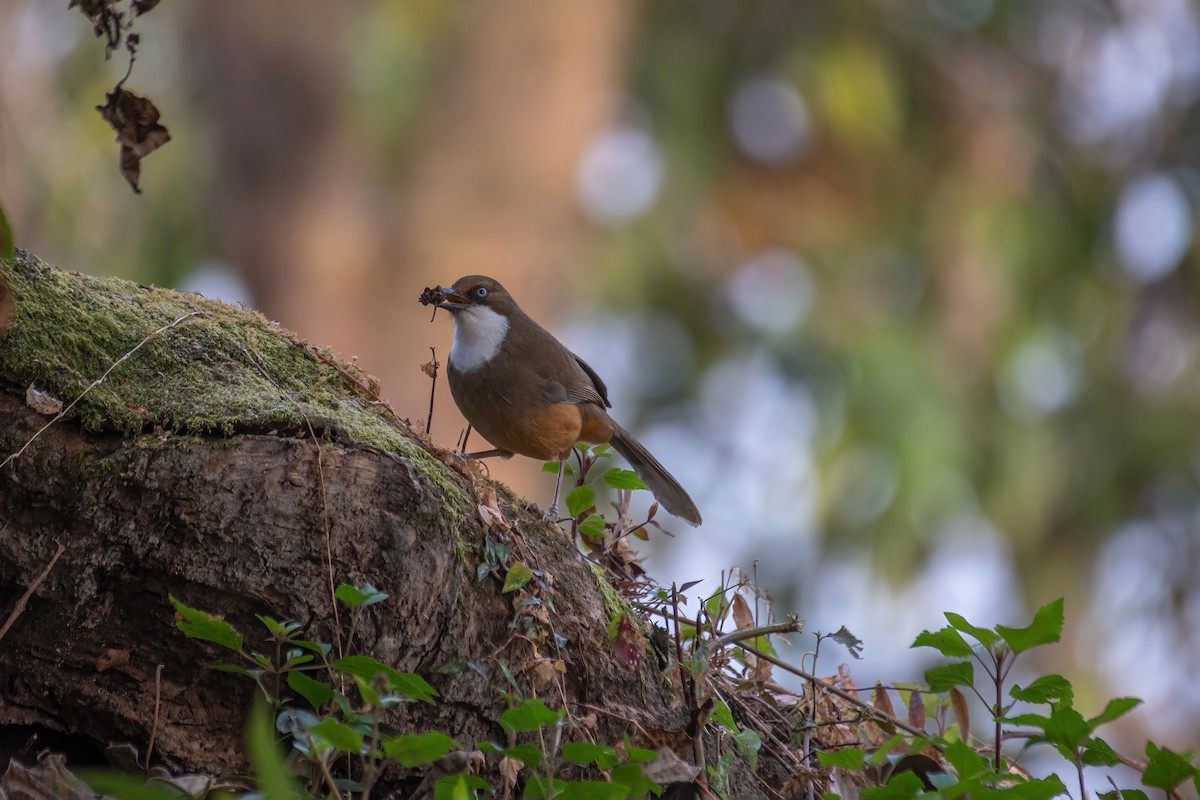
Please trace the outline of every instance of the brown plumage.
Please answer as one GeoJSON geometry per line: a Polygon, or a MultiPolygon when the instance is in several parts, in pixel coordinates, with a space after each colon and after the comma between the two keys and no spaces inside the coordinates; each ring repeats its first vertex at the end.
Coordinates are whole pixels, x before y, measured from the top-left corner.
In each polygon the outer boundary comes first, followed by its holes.
{"type": "Polygon", "coordinates": [[[629,433],[609,416],[607,390],[599,375],[521,310],[500,283],[484,276],[461,277],[450,289],[439,289],[440,302],[427,290],[421,302],[434,302],[451,313],[455,324],[455,343],[450,355],[447,372],[452,395],[467,421],[497,449],[476,456],[519,454],[542,460],[565,460],[576,442],[610,443],[629,463],[668,512],[696,526],[702,518],[693,500],[664,467],[629,433]]]}

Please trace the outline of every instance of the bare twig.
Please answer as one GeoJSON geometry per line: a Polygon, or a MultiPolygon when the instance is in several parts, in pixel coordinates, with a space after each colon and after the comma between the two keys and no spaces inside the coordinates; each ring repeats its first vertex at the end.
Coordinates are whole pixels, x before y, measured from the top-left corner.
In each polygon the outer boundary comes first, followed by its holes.
{"type": "Polygon", "coordinates": [[[882,712],[873,706],[855,697],[851,694],[819,678],[784,661],[759,650],[750,645],[736,642],[737,646],[769,662],[782,669],[820,686],[831,693],[867,712],[868,719],[872,717],[883,720],[912,735],[919,737],[925,737],[926,733],[903,722],[895,717],[882,712]]]}
{"type": "Polygon", "coordinates": [[[155,684],[154,707],[151,732],[149,737],[144,767],[145,771],[149,771],[153,752],[156,740],[160,716],[161,684],[161,678],[164,664],[157,664],[155,674],[155,684]]]}
{"type": "Polygon", "coordinates": [[[429,365],[430,369],[427,373],[431,379],[431,383],[428,413],[425,428],[426,435],[431,436],[431,427],[434,408],[438,369],[439,365],[436,358],[436,349],[430,346],[431,354],[431,361],[429,365]]]}
{"type": "Polygon", "coordinates": [[[45,579],[65,550],[65,546],[60,543],[51,559],[18,600],[6,621],[0,629],[0,640],[4,637],[16,620],[25,610],[28,600],[45,579]]]}
{"type": "Polygon", "coordinates": [[[736,644],[742,641],[751,640],[761,636],[779,633],[798,633],[802,631],[805,624],[804,620],[795,619],[788,622],[775,624],[736,631],[726,634],[715,640],[710,647],[714,651],[720,649],[729,644],[736,644]]]}
{"type": "Polygon", "coordinates": [[[384,400],[344,368],[315,348],[309,348],[318,359],[337,370],[340,374],[389,412],[396,422],[408,430],[412,430],[411,425],[404,419],[400,418],[388,402],[384,400]]]}
{"type": "Polygon", "coordinates": [[[0,463],[0,470],[20,456],[38,438],[48,429],[65,417],[77,404],[95,388],[104,382],[115,369],[150,341],[165,332],[174,328],[189,318],[202,314],[201,310],[195,310],[179,317],[170,323],[149,334],[130,350],[119,358],[98,378],[85,388],[81,394],[59,412],[30,438],[23,446],[0,463]]]}

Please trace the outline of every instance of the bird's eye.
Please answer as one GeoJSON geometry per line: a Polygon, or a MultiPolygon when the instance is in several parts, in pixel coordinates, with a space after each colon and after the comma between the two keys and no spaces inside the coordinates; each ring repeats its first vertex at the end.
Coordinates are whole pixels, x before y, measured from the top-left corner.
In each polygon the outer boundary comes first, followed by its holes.
{"type": "Polygon", "coordinates": [[[480,299],[485,299],[488,295],[488,290],[482,286],[478,286],[473,292],[476,297],[480,299]]]}

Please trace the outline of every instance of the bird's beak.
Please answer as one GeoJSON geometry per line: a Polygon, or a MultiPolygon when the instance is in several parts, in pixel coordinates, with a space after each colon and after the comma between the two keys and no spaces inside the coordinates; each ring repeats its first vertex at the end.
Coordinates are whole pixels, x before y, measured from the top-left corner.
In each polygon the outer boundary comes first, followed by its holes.
{"type": "Polygon", "coordinates": [[[470,301],[466,296],[451,287],[449,288],[438,287],[438,292],[440,292],[441,298],[437,303],[437,307],[452,311],[460,309],[468,305],[470,301]]]}

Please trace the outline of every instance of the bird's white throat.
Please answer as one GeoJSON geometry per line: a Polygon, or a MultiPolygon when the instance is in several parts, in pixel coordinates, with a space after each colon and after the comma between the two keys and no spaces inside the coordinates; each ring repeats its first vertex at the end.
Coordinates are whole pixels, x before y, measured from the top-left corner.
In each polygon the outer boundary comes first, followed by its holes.
{"type": "Polygon", "coordinates": [[[454,343],[449,355],[449,361],[457,370],[465,372],[473,370],[485,364],[496,354],[504,340],[509,328],[509,319],[487,307],[474,306],[454,313],[454,343]]]}

